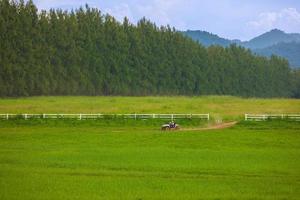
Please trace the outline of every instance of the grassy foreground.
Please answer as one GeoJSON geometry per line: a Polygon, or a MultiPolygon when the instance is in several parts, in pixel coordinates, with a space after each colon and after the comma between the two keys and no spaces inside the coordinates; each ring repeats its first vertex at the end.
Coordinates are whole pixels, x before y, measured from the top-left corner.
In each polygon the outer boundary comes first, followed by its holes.
{"type": "Polygon", "coordinates": [[[228,96],[203,96],[201,97],[40,97],[0,99],[0,112],[3,113],[209,113],[216,118],[242,118],[245,113],[300,113],[300,99],[258,99],[252,98],[248,99],[228,96]]]}
{"type": "MultiPolygon", "coordinates": [[[[216,130],[161,132],[159,127],[163,121],[155,120],[81,120],[0,120],[0,199],[31,199],[167,199],[300,199],[300,123],[289,121],[241,122],[232,128],[216,130]]],[[[219,97],[209,96],[207,97],[38,97],[15,99],[0,99],[0,113],[193,113],[210,113],[215,118],[221,118],[230,120],[242,118],[244,113],[300,113],[300,101],[289,99],[245,99],[233,97],[219,97]]],[[[183,120],[179,122],[183,127],[196,126],[206,126],[205,122],[183,120]]]]}
{"type": "Polygon", "coordinates": [[[300,195],[300,122],[243,122],[229,129],[162,133],[155,125],[122,126],[117,123],[108,125],[76,121],[75,123],[60,122],[55,125],[37,122],[28,124],[2,121],[0,128],[0,199],[147,199],[298,199],[300,195]]]}

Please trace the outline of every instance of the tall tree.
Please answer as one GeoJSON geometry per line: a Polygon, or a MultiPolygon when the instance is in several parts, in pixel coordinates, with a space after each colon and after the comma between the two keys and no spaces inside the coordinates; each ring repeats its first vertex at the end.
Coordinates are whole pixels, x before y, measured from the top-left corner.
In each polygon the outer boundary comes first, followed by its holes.
{"type": "Polygon", "coordinates": [[[0,0],[0,96],[57,95],[233,95],[249,97],[299,97],[299,73],[290,69],[287,61],[276,56],[267,58],[255,55],[250,50],[234,45],[225,48],[218,46],[205,47],[184,36],[173,28],[166,26],[159,27],[143,17],[136,25],[131,24],[127,18],[120,22],[110,15],[103,15],[97,8],[91,8],[87,5],[76,10],[64,11],[60,9],[47,11],[38,11],[32,0],[26,1],[21,1],[0,0]]]}

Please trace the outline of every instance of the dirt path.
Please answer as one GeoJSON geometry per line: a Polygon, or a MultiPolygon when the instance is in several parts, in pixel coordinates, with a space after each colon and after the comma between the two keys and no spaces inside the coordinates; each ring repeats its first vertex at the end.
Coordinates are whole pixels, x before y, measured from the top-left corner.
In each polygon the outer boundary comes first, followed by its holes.
{"type": "Polygon", "coordinates": [[[191,131],[206,130],[221,129],[223,129],[231,127],[235,125],[236,123],[237,125],[237,121],[232,121],[234,122],[229,122],[225,123],[215,124],[208,127],[200,128],[185,128],[179,130],[183,131],[191,131]]]}

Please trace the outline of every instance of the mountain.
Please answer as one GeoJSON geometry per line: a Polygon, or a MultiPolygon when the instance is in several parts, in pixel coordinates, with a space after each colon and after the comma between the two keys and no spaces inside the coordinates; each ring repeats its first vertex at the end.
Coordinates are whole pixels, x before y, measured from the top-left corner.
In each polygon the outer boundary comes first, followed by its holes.
{"type": "Polygon", "coordinates": [[[243,41],[243,42],[237,39],[233,40],[231,40],[224,38],[218,36],[218,35],[210,33],[205,31],[195,30],[190,30],[182,32],[184,35],[189,37],[193,39],[194,40],[199,42],[205,46],[218,45],[225,47],[230,45],[234,43],[251,49],[260,49],[268,47],[281,43],[299,42],[300,44],[300,34],[298,33],[286,33],[278,29],[274,29],[254,38],[248,41],[243,41]]]}
{"type": "Polygon", "coordinates": [[[277,29],[274,29],[270,31],[263,34],[248,41],[242,43],[243,46],[252,49],[260,49],[268,47],[275,45],[279,43],[283,43],[300,42],[300,34],[296,33],[293,33],[289,34],[277,29]]]}
{"type": "Polygon", "coordinates": [[[229,46],[231,44],[236,44],[250,49],[256,53],[265,56],[269,56],[273,54],[286,58],[289,62],[292,67],[300,67],[300,53],[299,49],[300,41],[300,33],[286,33],[278,29],[274,29],[270,31],[256,37],[248,41],[232,40],[220,37],[217,35],[203,31],[195,31],[189,30],[182,33],[186,36],[190,37],[194,40],[199,42],[205,46],[218,45],[225,47],[229,46]]]}
{"type": "Polygon", "coordinates": [[[271,56],[272,54],[280,56],[285,58],[289,61],[290,65],[296,67],[300,67],[300,43],[294,42],[283,42],[265,48],[259,49],[254,49],[253,51],[258,54],[260,55],[267,56],[271,56]]]}
{"type": "Polygon", "coordinates": [[[182,32],[184,35],[189,37],[205,46],[218,45],[225,47],[226,47],[233,43],[241,43],[241,41],[237,40],[231,40],[219,37],[218,35],[214,34],[204,31],[197,30],[193,31],[194,30],[189,30],[185,32],[182,32]]]}

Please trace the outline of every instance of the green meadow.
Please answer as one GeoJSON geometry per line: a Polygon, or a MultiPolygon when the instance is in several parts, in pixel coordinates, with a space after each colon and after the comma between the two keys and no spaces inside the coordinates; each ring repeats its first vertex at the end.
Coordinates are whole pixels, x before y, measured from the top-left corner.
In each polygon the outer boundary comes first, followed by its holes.
{"type": "Polygon", "coordinates": [[[3,113],[148,113],[210,113],[213,117],[228,118],[242,118],[245,113],[300,113],[300,100],[296,99],[271,99],[243,98],[227,96],[213,96],[191,97],[177,96],[179,97],[79,97],[67,97],[37,97],[0,99],[0,112],[3,113]]]}
{"type": "MultiPolygon", "coordinates": [[[[300,121],[288,121],[241,122],[230,128],[215,130],[176,131],[162,132],[158,127],[166,121],[139,120],[22,120],[0,120],[0,199],[150,199],[300,199],[300,121]]],[[[244,113],[300,113],[300,101],[287,99],[244,99],[232,97],[32,97],[20,99],[0,99],[0,113],[97,113],[141,113],[210,113],[214,116],[230,120],[242,118],[244,113]]],[[[183,120],[179,122],[182,127],[191,127],[206,126],[206,122],[183,120]]]]}

